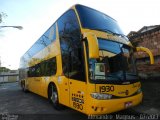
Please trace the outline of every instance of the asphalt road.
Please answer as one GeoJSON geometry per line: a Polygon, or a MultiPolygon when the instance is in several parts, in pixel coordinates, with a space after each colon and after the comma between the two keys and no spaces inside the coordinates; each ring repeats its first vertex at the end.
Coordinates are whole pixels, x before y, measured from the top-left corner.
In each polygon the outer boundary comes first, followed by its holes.
{"type": "MultiPolygon", "coordinates": [[[[89,117],[83,114],[69,108],[59,111],[55,110],[52,106],[48,101],[48,100],[44,98],[33,93],[25,93],[23,92],[18,84],[19,83],[6,83],[4,84],[0,84],[0,120],[2,119],[3,120],[51,120],[55,119],[62,120],[60,119],[71,120],[75,120],[94,119],[91,117],[89,117]]],[[[104,116],[100,118],[100,116],[98,119],[123,119],[141,119],[139,118],[144,116],[144,118],[142,120],[148,119],[146,115],[140,112],[133,109],[127,109],[129,110],[124,110],[113,114],[107,115],[104,116]]],[[[155,119],[156,119],[158,115],[156,114],[155,119]]]]}
{"type": "Polygon", "coordinates": [[[26,93],[23,92],[20,87],[18,83],[6,83],[4,84],[0,84],[0,115],[1,115],[0,119],[2,118],[11,117],[15,118],[18,117],[18,120],[22,120],[26,119],[26,120],[30,119],[39,120],[44,119],[42,120],[57,118],[55,119],[60,119],[65,118],[70,119],[75,117],[79,119],[82,119],[87,116],[68,108],[65,109],[60,111],[55,110],[51,104],[49,103],[47,99],[30,92],[26,93]]]}

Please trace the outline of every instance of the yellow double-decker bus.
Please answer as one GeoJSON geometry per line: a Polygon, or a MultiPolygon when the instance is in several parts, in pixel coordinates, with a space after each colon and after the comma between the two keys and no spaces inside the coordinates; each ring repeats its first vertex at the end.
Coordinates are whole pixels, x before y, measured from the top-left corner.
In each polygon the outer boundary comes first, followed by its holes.
{"type": "Polygon", "coordinates": [[[137,105],[142,101],[142,95],[140,79],[138,78],[135,62],[134,53],[138,50],[143,50],[150,54],[152,64],[154,61],[153,57],[148,49],[142,47],[138,48],[133,47],[128,38],[124,35],[116,21],[112,18],[105,14],[91,8],[81,5],[75,5],[67,11],[45,32],[25,54],[21,57],[19,70],[20,74],[20,82],[21,86],[24,91],[30,91],[49,99],[56,109],[60,109],[62,105],[69,107],[86,114],[105,114],[114,112],[137,105]]]}

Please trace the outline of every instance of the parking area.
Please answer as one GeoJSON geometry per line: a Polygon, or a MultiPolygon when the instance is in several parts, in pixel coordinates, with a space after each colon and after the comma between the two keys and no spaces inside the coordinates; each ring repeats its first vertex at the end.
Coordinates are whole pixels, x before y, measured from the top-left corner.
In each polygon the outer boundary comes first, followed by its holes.
{"type": "MultiPolygon", "coordinates": [[[[89,117],[83,114],[69,108],[59,111],[55,110],[52,106],[48,101],[48,100],[42,97],[30,92],[26,93],[23,92],[18,84],[18,82],[13,82],[15,83],[10,83],[0,84],[0,120],[33,120],[45,120],[56,119],[75,120],[94,119],[91,117],[89,117]]],[[[130,109],[111,114],[104,117],[102,118],[109,119],[131,119],[127,117],[132,117],[139,120],[141,115],[147,116],[145,115],[155,115],[155,119],[158,119],[160,112],[159,113],[160,104],[158,101],[160,100],[158,95],[160,94],[160,90],[156,87],[160,83],[150,84],[149,82],[145,82],[145,86],[142,82],[142,88],[145,90],[144,95],[144,100],[142,104],[132,109],[130,109]]],[[[144,119],[146,119],[145,116],[144,119]]]]}
{"type": "Polygon", "coordinates": [[[68,108],[64,110],[59,111],[55,110],[54,109],[48,101],[48,100],[42,97],[30,92],[26,93],[23,92],[18,84],[18,82],[14,83],[10,83],[0,84],[0,116],[1,114],[0,120],[3,116],[3,118],[10,117],[16,118],[17,117],[21,120],[25,119],[27,120],[33,118],[38,120],[39,119],[43,119],[62,118],[62,116],[63,116],[69,119],[74,117],[71,115],[79,116],[83,118],[84,115],[80,113],[68,108]]]}

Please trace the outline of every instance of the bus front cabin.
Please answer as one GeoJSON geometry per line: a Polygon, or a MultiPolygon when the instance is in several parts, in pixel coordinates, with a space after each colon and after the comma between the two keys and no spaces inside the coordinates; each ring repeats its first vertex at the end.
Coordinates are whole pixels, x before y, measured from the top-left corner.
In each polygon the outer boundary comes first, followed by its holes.
{"type": "MultiPolygon", "coordinates": [[[[38,52],[30,58],[29,62],[25,62],[26,66],[27,66],[25,70],[32,69],[31,73],[27,72],[29,76],[24,77],[28,90],[36,93],[45,97],[49,98],[55,108],[59,108],[61,104],[72,108],[86,114],[105,114],[110,113],[131,107],[139,104],[142,100],[142,96],[141,85],[138,77],[136,68],[134,55],[135,49],[128,40],[123,33],[115,20],[108,16],[100,12],[90,8],[80,5],[75,5],[61,16],[54,24],[54,31],[52,28],[52,32],[55,31],[54,35],[56,35],[55,39],[47,45],[41,49],[39,48],[38,52]],[[38,70],[37,76],[32,75],[32,71],[38,70]],[[41,73],[45,73],[45,69],[49,70],[49,74],[44,74],[38,75],[41,73]],[[46,53],[47,51],[43,49],[52,49],[46,53]],[[38,60],[34,57],[37,56],[38,60]],[[38,82],[42,82],[38,84],[38,82]]],[[[45,34],[45,38],[52,38],[50,32],[47,34],[45,34]]]]}

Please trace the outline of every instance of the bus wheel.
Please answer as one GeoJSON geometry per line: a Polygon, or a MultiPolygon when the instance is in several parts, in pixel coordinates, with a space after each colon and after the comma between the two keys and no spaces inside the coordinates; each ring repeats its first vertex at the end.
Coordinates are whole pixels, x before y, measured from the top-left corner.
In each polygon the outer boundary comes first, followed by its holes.
{"type": "Polygon", "coordinates": [[[22,90],[25,92],[27,92],[27,90],[25,86],[25,82],[23,82],[21,86],[22,86],[22,90]]]}
{"type": "Polygon", "coordinates": [[[49,91],[48,96],[49,100],[53,106],[56,110],[61,110],[62,108],[62,106],[63,105],[59,104],[58,93],[55,85],[51,84],[49,87],[49,89],[48,93],[49,91]]]}

